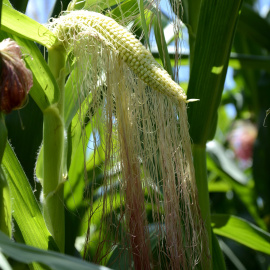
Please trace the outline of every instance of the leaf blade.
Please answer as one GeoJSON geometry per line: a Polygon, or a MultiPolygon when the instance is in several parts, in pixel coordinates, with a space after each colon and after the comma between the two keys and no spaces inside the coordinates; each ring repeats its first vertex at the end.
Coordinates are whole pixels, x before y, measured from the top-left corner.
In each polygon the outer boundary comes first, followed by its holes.
{"type": "Polygon", "coordinates": [[[38,205],[28,181],[9,143],[8,143],[4,154],[2,166],[5,174],[8,181],[12,198],[13,216],[17,223],[21,231],[23,237],[26,244],[41,248],[42,249],[52,249],[57,250],[57,247],[48,230],[38,205]]]}
{"type": "Polygon", "coordinates": [[[189,104],[188,112],[190,127],[190,133],[193,143],[203,145],[214,136],[216,128],[217,116],[217,110],[220,103],[228,64],[231,47],[239,15],[239,11],[242,4],[242,0],[218,1],[213,0],[209,1],[204,0],[201,4],[201,8],[197,34],[193,61],[188,89],[188,99],[196,98],[201,101],[189,104]]]}
{"type": "Polygon", "coordinates": [[[170,57],[168,51],[168,49],[164,35],[164,33],[161,21],[161,17],[159,13],[156,13],[156,16],[154,22],[154,31],[157,45],[159,54],[163,64],[164,68],[171,76],[173,79],[173,74],[170,57]]]}
{"type": "Polygon", "coordinates": [[[23,262],[29,264],[29,263],[38,262],[48,266],[54,270],[72,270],[76,269],[85,270],[109,270],[109,268],[103,266],[95,265],[73,257],[55,252],[51,251],[47,251],[28,246],[23,244],[17,243],[12,242],[7,236],[0,232],[0,242],[1,246],[0,250],[5,254],[10,257],[18,261],[23,262]]]}
{"type": "Polygon", "coordinates": [[[3,4],[2,8],[1,29],[9,33],[14,34],[21,37],[35,41],[48,48],[49,48],[55,43],[57,39],[55,35],[49,30],[44,26],[33,20],[27,16],[11,8],[5,4],[3,4]]]}
{"type": "Polygon", "coordinates": [[[219,214],[211,215],[212,226],[214,233],[219,235],[224,236],[240,243],[250,248],[270,255],[270,234],[245,220],[235,216],[219,214]]]}

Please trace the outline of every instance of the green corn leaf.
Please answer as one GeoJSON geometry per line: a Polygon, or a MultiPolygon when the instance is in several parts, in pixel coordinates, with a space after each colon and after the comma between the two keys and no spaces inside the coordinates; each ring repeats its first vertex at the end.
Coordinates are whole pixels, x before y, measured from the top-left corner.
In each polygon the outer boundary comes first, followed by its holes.
{"type": "Polygon", "coordinates": [[[22,244],[13,242],[5,235],[0,231],[0,250],[1,252],[17,261],[19,261],[27,264],[35,262],[41,263],[49,267],[53,270],[72,270],[76,269],[85,270],[109,270],[109,268],[103,266],[99,266],[94,264],[88,263],[82,260],[66,255],[51,251],[46,251],[22,244]]]}
{"type": "Polygon", "coordinates": [[[85,2],[84,9],[91,10],[98,7],[100,12],[103,10],[109,9],[114,6],[117,5],[119,5],[121,1],[117,0],[110,0],[106,1],[98,0],[85,0],[85,2]]]}
{"type": "MultiPolygon", "coordinates": [[[[245,54],[231,53],[230,56],[229,62],[229,66],[235,69],[258,69],[265,70],[269,72],[270,72],[270,58],[269,56],[265,56],[255,55],[245,54]]],[[[182,55],[181,53],[181,66],[185,66],[189,65],[189,54],[187,54],[183,53],[182,55]]],[[[172,66],[175,66],[175,53],[171,51],[169,51],[169,56],[171,63],[172,66]]],[[[158,51],[154,50],[151,51],[156,60],[157,61],[161,61],[158,59],[159,55],[158,51]]]]}
{"type": "Polygon", "coordinates": [[[220,181],[216,182],[212,181],[209,181],[208,184],[208,191],[211,192],[227,192],[231,190],[231,186],[227,183],[224,181],[220,181]]]}
{"type": "Polygon", "coordinates": [[[243,54],[231,53],[229,64],[229,65],[235,69],[262,69],[267,71],[270,72],[270,57],[266,56],[255,55],[247,54],[243,54]]]}
{"type": "Polygon", "coordinates": [[[150,46],[148,32],[145,16],[145,12],[144,1],[142,0],[137,0],[140,13],[142,27],[144,32],[146,41],[149,48],[150,48],[150,46]]]}
{"type": "Polygon", "coordinates": [[[8,133],[7,128],[5,122],[5,117],[4,113],[0,112],[0,165],[2,160],[2,159],[5,149],[7,141],[7,135],[8,133]]]}
{"type": "Polygon", "coordinates": [[[12,216],[11,201],[10,192],[7,180],[5,176],[1,166],[0,167],[0,230],[10,237],[11,237],[12,233],[12,216]]]}
{"type": "Polygon", "coordinates": [[[7,6],[11,8],[12,8],[12,6],[9,0],[2,0],[0,1],[1,5],[2,3],[7,6]]]}
{"type": "Polygon", "coordinates": [[[213,232],[213,229],[212,231],[212,256],[213,258],[212,263],[213,261],[212,269],[215,270],[226,270],[226,266],[224,261],[224,257],[222,252],[218,241],[216,236],[213,232]]]}
{"type": "Polygon", "coordinates": [[[255,12],[251,5],[244,3],[243,6],[240,17],[237,29],[240,33],[244,34],[250,39],[269,51],[270,51],[270,25],[267,21],[266,19],[262,18],[259,14],[255,12]]]}
{"type": "MultiPolygon", "coordinates": [[[[246,96],[245,102],[247,102],[250,98],[252,101],[249,105],[250,110],[253,111],[253,110],[257,111],[259,106],[258,83],[260,76],[261,75],[259,70],[244,69],[238,71],[236,76],[235,77],[235,81],[237,82],[241,78],[243,78],[243,86],[245,90],[245,98],[246,96]]],[[[260,55],[258,56],[264,57],[264,56],[261,49],[256,42],[256,41],[251,40],[247,37],[246,37],[244,33],[237,31],[234,40],[234,50],[238,51],[247,55],[260,55]]]]}
{"type": "MultiPolygon", "coordinates": [[[[94,169],[96,177],[101,171],[100,167],[103,161],[104,157],[104,150],[102,145],[99,146],[96,151],[90,151],[86,159],[86,169],[84,166],[84,153],[82,141],[82,137],[81,128],[80,124],[75,117],[72,127],[72,137],[71,164],[69,170],[69,185],[65,185],[65,192],[64,196],[68,208],[73,210],[77,207],[83,203],[83,192],[85,188],[85,183],[84,179],[85,175],[85,170],[87,171],[89,184],[91,184],[93,174],[94,169]]],[[[93,124],[92,126],[90,122],[85,128],[85,133],[88,137],[84,141],[84,148],[87,149],[90,136],[94,131],[92,130],[93,124]]],[[[102,136],[105,134],[99,134],[101,142],[103,140],[102,136]]]]}
{"type": "Polygon", "coordinates": [[[193,63],[190,76],[190,80],[188,90],[188,99],[196,98],[201,100],[198,102],[191,103],[188,110],[190,127],[190,134],[194,144],[199,144],[204,145],[206,141],[211,139],[215,133],[217,118],[217,109],[220,103],[226,74],[231,46],[242,2],[242,0],[231,0],[227,1],[203,0],[201,4],[201,8],[196,40],[193,63]]]}
{"type": "Polygon", "coordinates": [[[43,111],[48,107],[53,104],[58,102],[59,96],[59,91],[58,86],[55,79],[50,70],[46,62],[40,52],[37,46],[31,41],[24,39],[20,39],[15,37],[16,42],[21,46],[22,51],[25,55],[29,55],[25,59],[28,68],[30,68],[33,74],[33,81],[34,87],[31,89],[30,94],[35,101],[39,108],[43,111]]]}
{"type": "MultiPolygon", "coordinates": [[[[236,269],[241,270],[246,270],[246,268],[241,262],[236,255],[230,248],[223,240],[219,239],[219,245],[221,246],[222,250],[228,259],[235,265],[236,269]]],[[[219,268],[213,268],[216,269],[221,269],[219,268]]]]}
{"type": "Polygon", "coordinates": [[[246,207],[249,212],[254,219],[261,228],[266,229],[265,223],[261,218],[258,212],[256,205],[256,196],[255,192],[253,188],[254,182],[250,180],[249,183],[246,176],[237,167],[235,163],[224,154],[224,150],[215,140],[207,144],[207,150],[208,154],[207,161],[207,166],[208,170],[215,172],[235,193],[246,207]]]}
{"type": "MultiPolygon", "coordinates": [[[[82,99],[84,94],[83,91],[80,91],[76,89],[80,86],[78,86],[83,79],[82,75],[83,76],[84,76],[82,72],[77,72],[79,71],[75,68],[71,73],[66,83],[65,88],[65,105],[64,109],[65,113],[64,112],[65,122],[65,127],[68,128],[72,120],[78,111],[82,99]]],[[[87,103],[91,102],[91,100],[89,96],[85,98],[87,103]]]]}
{"type": "Polygon", "coordinates": [[[82,0],[74,0],[70,1],[70,2],[67,8],[67,11],[80,10],[84,8],[85,4],[85,0],[81,1],[82,0]]]}
{"type": "Polygon", "coordinates": [[[229,238],[246,246],[250,248],[270,255],[270,234],[256,226],[245,220],[235,216],[229,215],[216,214],[211,216],[212,227],[215,234],[223,236],[229,238]]]}
{"type": "MultiPolygon", "coordinates": [[[[3,159],[3,163],[2,166],[9,185],[10,190],[12,199],[13,218],[15,219],[18,225],[22,235],[24,242],[29,245],[37,247],[43,249],[50,249],[57,250],[56,245],[49,232],[45,224],[43,217],[28,181],[10,145],[11,144],[7,144],[3,159]]],[[[16,230],[15,232],[15,238],[16,236],[16,230]]]]}
{"type": "MultiPolygon", "coordinates": [[[[23,108],[19,111],[14,111],[6,116],[6,123],[8,130],[8,134],[9,140],[13,146],[16,155],[23,168],[31,186],[34,187],[36,184],[33,169],[36,163],[37,152],[41,144],[42,139],[43,127],[43,117],[42,112],[37,105],[30,95],[28,96],[27,102],[23,108]]],[[[39,189],[39,185],[37,188],[39,189]]]]}
{"type": "Polygon", "coordinates": [[[116,270],[124,269],[128,269],[129,267],[128,263],[129,259],[129,255],[127,250],[120,246],[116,246],[111,255],[109,260],[107,264],[109,266],[116,270]]]}
{"type": "Polygon", "coordinates": [[[8,261],[3,254],[3,253],[0,252],[0,265],[2,269],[3,270],[12,270],[12,269],[8,261]]]}
{"type": "Polygon", "coordinates": [[[173,79],[173,73],[170,58],[168,51],[168,48],[165,40],[164,33],[161,21],[161,15],[158,13],[157,12],[154,22],[154,30],[156,41],[158,48],[159,54],[163,64],[164,69],[170,74],[173,79]]]}
{"type": "MultiPolygon", "coordinates": [[[[85,177],[84,170],[84,157],[85,159],[83,147],[88,147],[87,146],[87,142],[89,139],[89,137],[85,138],[84,146],[83,145],[81,139],[82,134],[81,131],[81,127],[79,122],[75,123],[77,124],[72,125],[72,143],[71,148],[72,146],[71,153],[71,162],[69,170],[69,184],[65,186],[64,192],[64,196],[66,204],[69,209],[74,210],[82,203],[84,196],[83,191],[84,193],[85,186],[84,175],[85,177]]],[[[85,131],[86,134],[90,135],[92,131],[91,126],[92,125],[88,125],[85,131]]]]}
{"type": "Polygon", "coordinates": [[[118,22],[120,22],[125,18],[129,18],[131,16],[135,16],[139,15],[138,5],[136,0],[129,0],[121,2],[121,5],[119,5],[112,10],[112,17],[118,22]],[[123,17],[124,15],[124,18],[123,17]]]}
{"type": "Polygon", "coordinates": [[[4,3],[2,7],[1,29],[7,32],[30,40],[35,41],[48,48],[50,48],[56,41],[55,35],[44,26],[33,20],[27,16],[11,8],[4,3]]]}

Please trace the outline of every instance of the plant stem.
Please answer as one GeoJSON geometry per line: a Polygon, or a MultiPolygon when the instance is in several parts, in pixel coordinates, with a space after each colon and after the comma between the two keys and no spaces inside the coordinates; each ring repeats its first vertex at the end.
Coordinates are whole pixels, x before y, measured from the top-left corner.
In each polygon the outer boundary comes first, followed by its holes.
{"type": "Polygon", "coordinates": [[[65,78],[65,65],[66,55],[64,47],[60,45],[61,46],[54,47],[49,50],[49,66],[57,81],[60,92],[60,98],[57,104],[52,105],[44,111],[43,145],[44,149],[44,154],[43,158],[44,164],[44,179],[43,183],[44,201],[44,216],[46,224],[61,252],[64,252],[65,240],[65,232],[63,192],[63,183],[64,183],[62,170],[64,145],[64,100],[65,78]]]}
{"type": "Polygon", "coordinates": [[[200,145],[197,144],[193,145],[193,158],[195,171],[196,181],[198,192],[198,197],[201,213],[206,229],[208,236],[208,244],[210,252],[211,258],[212,256],[212,244],[211,233],[210,204],[209,199],[208,184],[207,177],[206,154],[206,146],[204,145],[200,145]]]}

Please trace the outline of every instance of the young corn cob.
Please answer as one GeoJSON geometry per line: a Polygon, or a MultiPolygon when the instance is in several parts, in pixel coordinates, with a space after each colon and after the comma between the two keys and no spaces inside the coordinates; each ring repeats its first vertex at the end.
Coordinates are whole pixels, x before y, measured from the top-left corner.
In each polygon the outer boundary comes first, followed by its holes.
{"type": "Polygon", "coordinates": [[[53,30],[58,36],[60,41],[66,41],[66,38],[77,36],[81,36],[85,33],[96,35],[107,44],[108,44],[114,49],[138,77],[148,85],[154,89],[172,98],[178,102],[183,100],[187,103],[194,100],[188,100],[184,91],[177,83],[173,81],[169,74],[157,63],[149,51],[125,28],[120,25],[111,18],[95,12],[81,10],[79,11],[74,11],[57,19],[52,22],[53,30]]]}

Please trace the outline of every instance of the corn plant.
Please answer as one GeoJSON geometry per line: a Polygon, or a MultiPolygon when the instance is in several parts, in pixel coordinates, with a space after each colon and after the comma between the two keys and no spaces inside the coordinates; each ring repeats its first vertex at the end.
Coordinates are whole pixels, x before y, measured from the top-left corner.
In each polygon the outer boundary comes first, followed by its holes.
{"type": "MultiPolygon", "coordinates": [[[[34,269],[46,269],[44,265],[54,269],[97,269],[99,264],[115,269],[226,269],[221,249],[226,253],[223,241],[218,242],[216,235],[225,236],[261,252],[269,254],[269,234],[245,220],[229,215],[211,215],[210,210],[206,161],[214,166],[206,155],[206,143],[213,138],[216,130],[217,114],[234,37],[243,1],[210,1],[198,0],[193,3],[171,1],[171,11],[174,15],[174,28],[175,54],[169,55],[164,35],[163,24],[166,19],[155,2],[126,0],[120,3],[113,1],[96,4],[92,1],[64,1],[64,10],[59,16],[58,1],[53,12],[58,16],[45,25],[40,24],[14,9],[8,0],[2,2],[0,57],[2,62],[1,71],[0,174],[1,178],[0,265],[6,269],[24,267],[34,269]],[[181,19],[187,25],[190,39],[190,80],[186,91],[178,84],[178,52],[180,24],[181,19]],[[149,44],[149,30],[152,25],[157,43],[159,59],[141,43],[149,44]],[[28,124],[24,119],[23,111],[28,109],[33,120],[36,142],[28,132],[28,124]],[[9,119],[23,106],[20,127],[11,127],[9,119]],[[16,129],[26,130],[28,134],[25,145],[23,139],[14,139],[16,129]],[[28,146],[36,144],[36,148],[31,150],[28,146]],[[89,263],[74,257],[78,255],[89,263]],[[8,136],[13,137],[13,141],[8,142],[8,136]],[[25,150],[30,153],[27,161],[25,150]],[[46,52],[43,57],[41,45],[46,52]]],[[[266,229],[265,224],[253,210],[253,216],[261,228],[266,229]]],[[[28,1],[15,2],[16,7],[24,12],[28,1]]]]}

